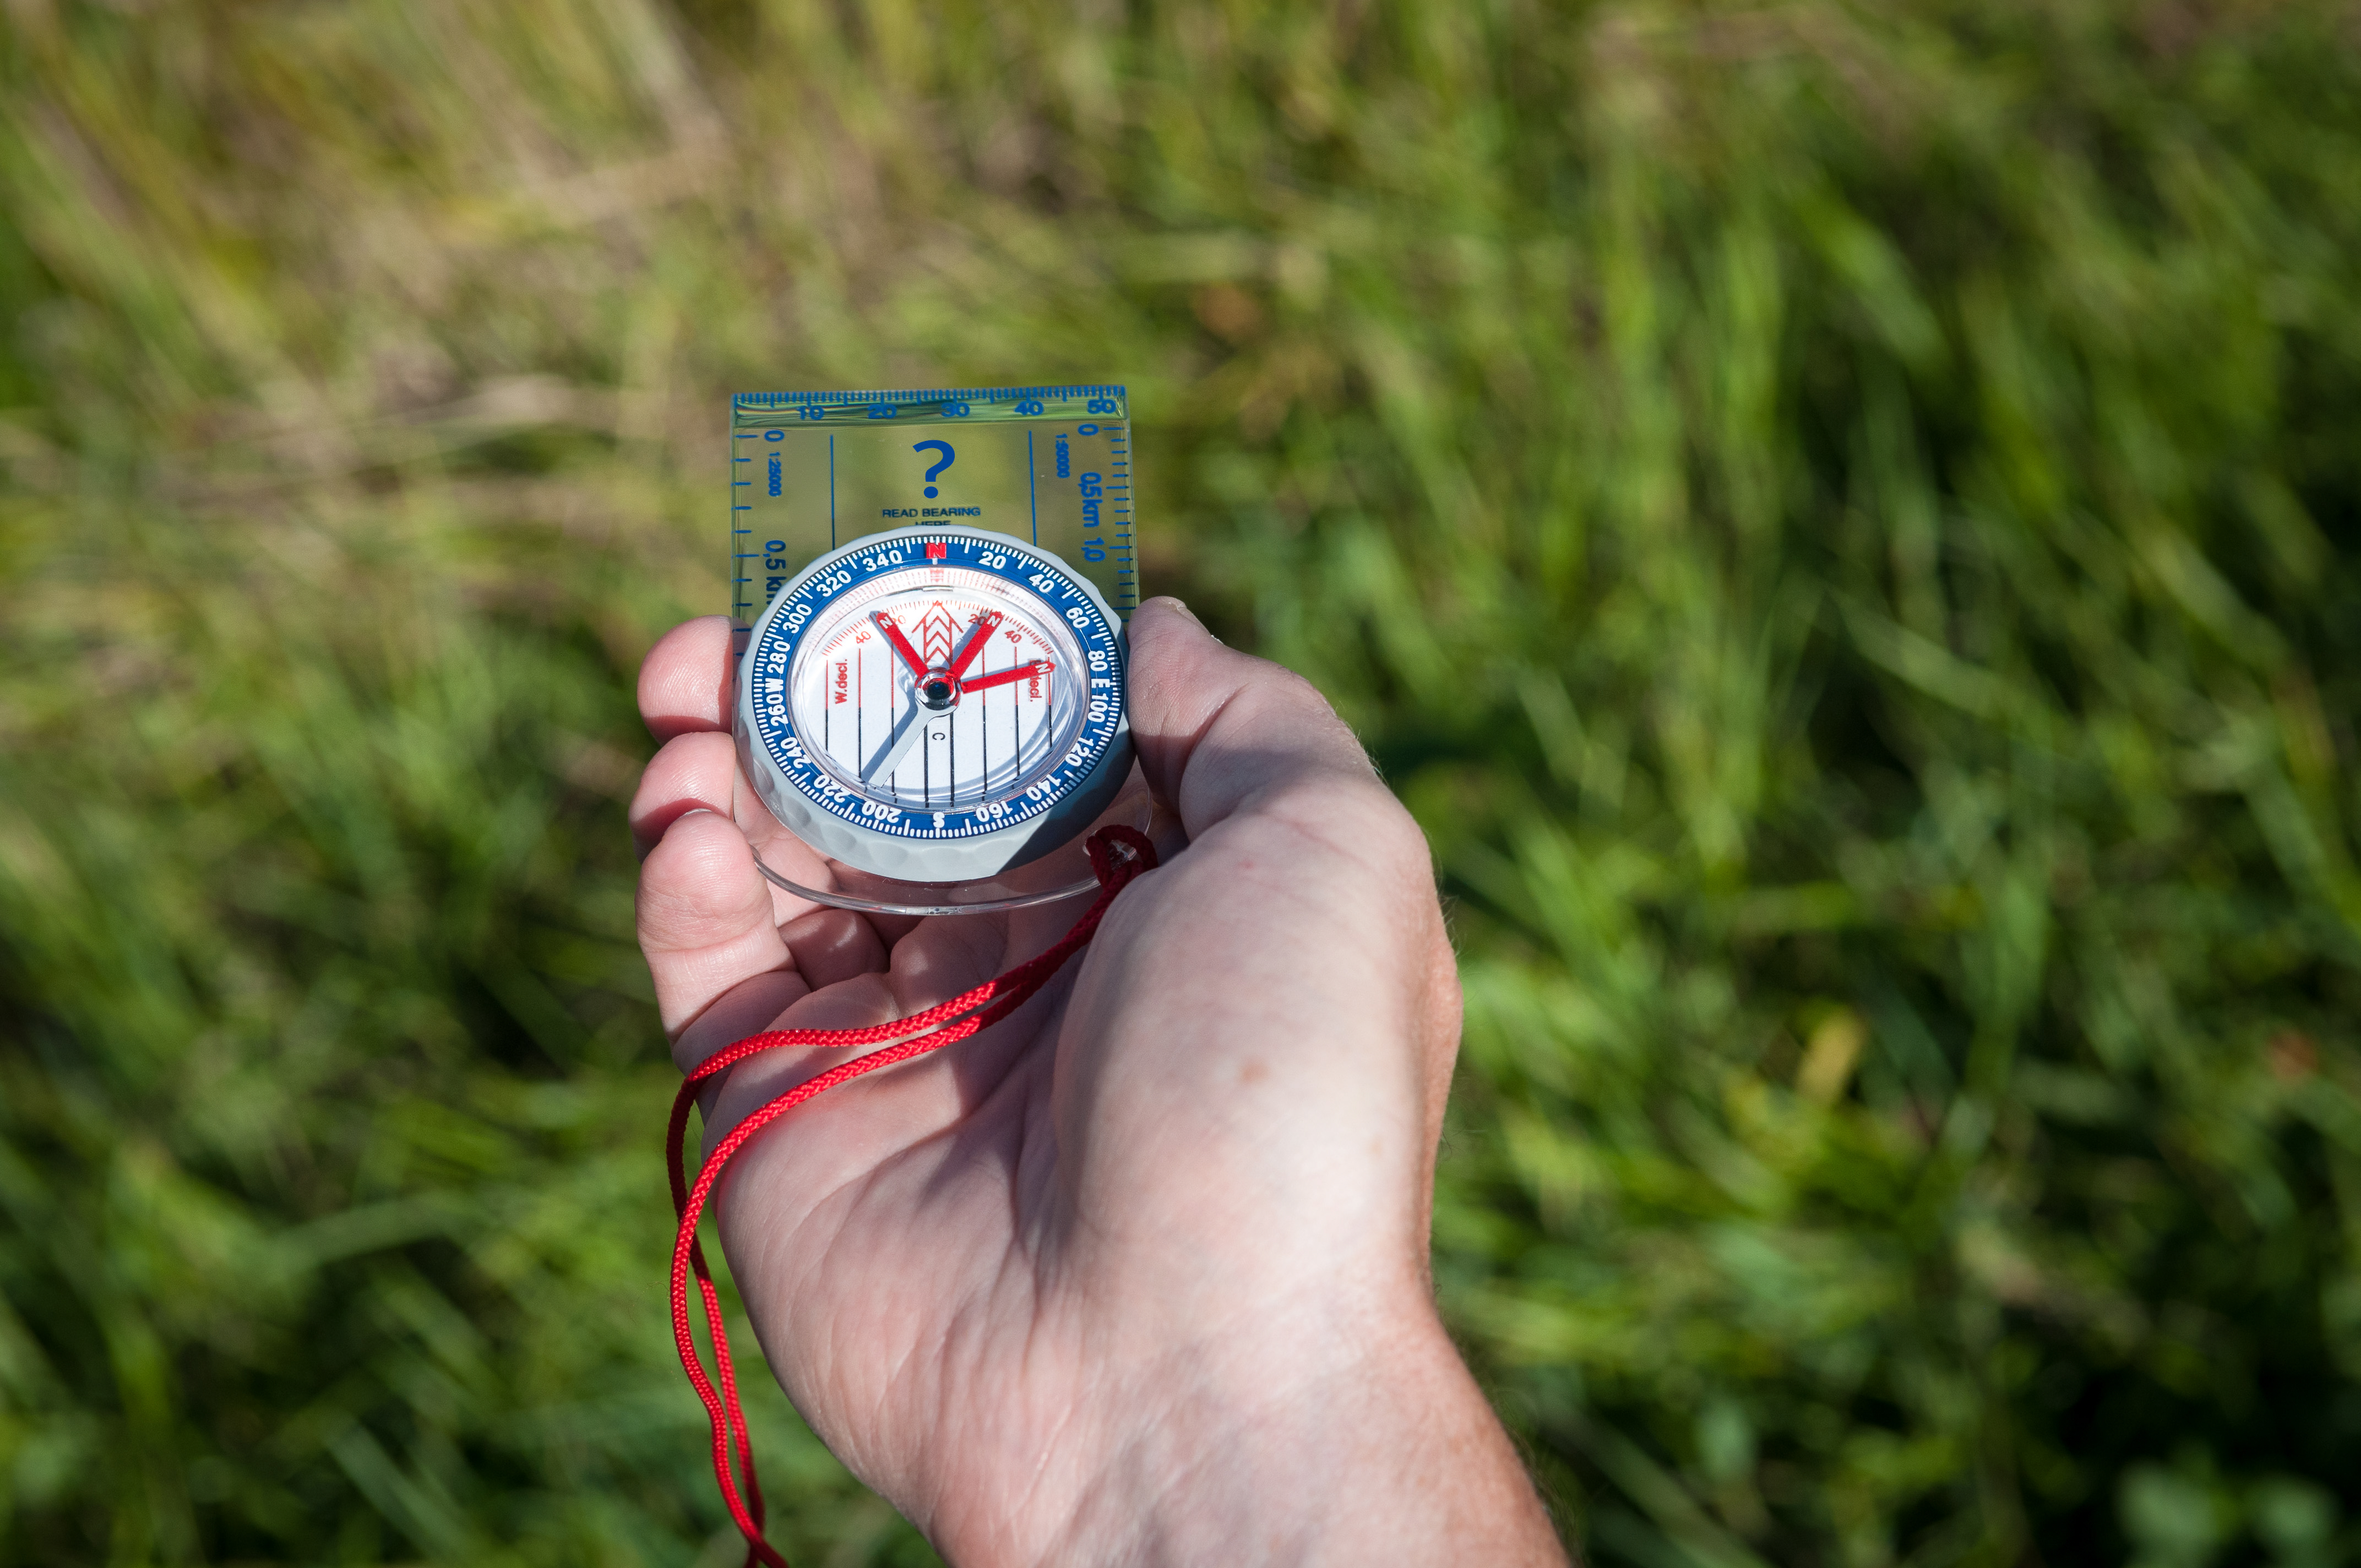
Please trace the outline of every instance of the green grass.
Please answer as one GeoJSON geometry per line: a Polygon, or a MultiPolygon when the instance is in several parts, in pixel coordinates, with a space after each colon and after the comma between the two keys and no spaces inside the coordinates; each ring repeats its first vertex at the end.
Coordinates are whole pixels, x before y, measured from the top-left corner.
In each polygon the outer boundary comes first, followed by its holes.
{"type": "MultiPolygon", "coordinates": [[[[658,6],[637,0],[98,5],[16,0],[0,53],[0,1562],[682,1564],[733,1562],[664,1326],[658,1126],[671,1079],[630,931],[631,671],[658,629],[723,604],[723,396],[740,389],[1124,378],[1134,388],[1150,588],[1187,592],[1226,634],[1313,675],[1355,722],[1433,839],[1464,956],[1469,1030],[1436,1220],[1440,1294],[1569,1533],[1598,1564],[2327,1563],[2361,1560],[2349,1486],[2361,1413],[2361,22],[2349,6],[2210,4],[1301,4],[658,6]]],[[[798,1563],[930,1560],[769,1398],[756,1418],[798,1563]]]]}

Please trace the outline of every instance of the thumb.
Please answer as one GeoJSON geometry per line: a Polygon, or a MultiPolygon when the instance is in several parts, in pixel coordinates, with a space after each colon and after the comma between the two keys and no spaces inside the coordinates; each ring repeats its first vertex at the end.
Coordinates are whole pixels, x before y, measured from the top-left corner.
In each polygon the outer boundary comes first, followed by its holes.
{"type": "Polygon", "coordinates": [[[1294,784],[1340,784],[1383,791],[1357,740],[1312,684],[1279,664],[1229,649],[1211,635],[1180,600],[1165,597],[1141,605],[1130,623],[1129,704],[1133,733],[1146,777],[1158,796],[1178,812],[1192,841],[1267,792],[1294,784]]]}

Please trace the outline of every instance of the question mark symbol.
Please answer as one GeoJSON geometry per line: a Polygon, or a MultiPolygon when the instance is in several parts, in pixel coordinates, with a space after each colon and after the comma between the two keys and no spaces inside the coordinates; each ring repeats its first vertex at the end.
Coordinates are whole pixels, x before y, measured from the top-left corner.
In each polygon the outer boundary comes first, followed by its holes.
{"type": "Polygon", "coordinates": [[[914,444],[913,452],[924,453],[930,449],[939,449],[941,455],[925,472],[924,477],[927,486],[924,494],[928,499],[935,499],[939,493],[934,482],[939,475],[952,466],[955,460],[955,451],[950,443],[939,440],[931,440],[914,444]]]}

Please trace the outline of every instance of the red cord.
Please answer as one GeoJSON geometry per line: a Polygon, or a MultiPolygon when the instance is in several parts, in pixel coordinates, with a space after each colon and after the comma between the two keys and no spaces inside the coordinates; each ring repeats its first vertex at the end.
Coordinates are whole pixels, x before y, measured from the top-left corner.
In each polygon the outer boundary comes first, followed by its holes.
{"type": "Polygon", "coordinates": [[[747,1567],[788,1568],[785,1559],[763,1539],[764,1508],[729,1354],[720,1303],[697,1235],[699,1220],[726,1163],[754,1134],[802,1102],[849,1080],[967,1038],[1008,1016],[1038,992],[1092,938],[1115,898],[1129,883],[1159,863],[1153,846],[1142,832],[1115,825],[1094,832],[1085,844],[1103,892],[1061,941],[1029,961],[944,1003],[906,1018],[863,1028],[836,1031],[811,1029],[769,1031],[739,1041],[704,1061],[684,1081],[672,1110],[667,1131],[667,1168],[678,1225],[670,1282],[673,1327],[685,1371],[709,1415],[716,1479],[733,1520],[748,1542],[747,1567]],[[842,1047],[896,1042],[838,1066],[773,1099],[739,1123],[708,1156],[692,1187],[685,1179],[682,1162],[688,1115],[699,1087],[718,1073],[758,1053],[781,1047],[842,1047]],[[715,1355],[719,1386],[707,1374],[693,1337],[687,1293],[694,1275],[715,1355]],[[733,1448],[743,1484],[742,1497],[731,1463],[733,1448]]]}

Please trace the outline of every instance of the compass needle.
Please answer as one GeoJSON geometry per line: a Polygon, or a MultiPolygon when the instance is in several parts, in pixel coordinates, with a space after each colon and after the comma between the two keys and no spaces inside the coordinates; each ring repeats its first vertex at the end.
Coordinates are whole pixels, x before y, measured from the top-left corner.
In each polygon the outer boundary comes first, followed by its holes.
{"type": "Polygon", "coordinates": [[[986,644],[994,630],[997,629],[1005,618],[1003,612],[992,610],[979,615],[962,646],[946,672],[949,678],[957,682],[986,644]]]}
{"type": "Polygon", "coordinates": [[[1047,674],[1056,668],[1054,662],[1040,660],[985,674],[971,677],[961,683],[960,689],[963,695],[1047,674]]]}
{"type": "Polygon", "coordinates": [[[915,693],[904,715],[873,760],[862,771],[860,776],[862,783],[869,783],[882,773],[890,778],[902,761],[924,733],[924,726],[919,722],[922,707],[915,693]]]}
{"type": "Polygon", "coordinates": [[[873,614],[872,619],[888,642],[904,662],[914,679],[923,679],[928,673],[928,666],[922,656],[910,643],[900,627],[891,617],[881,611],[873,614]]]}

